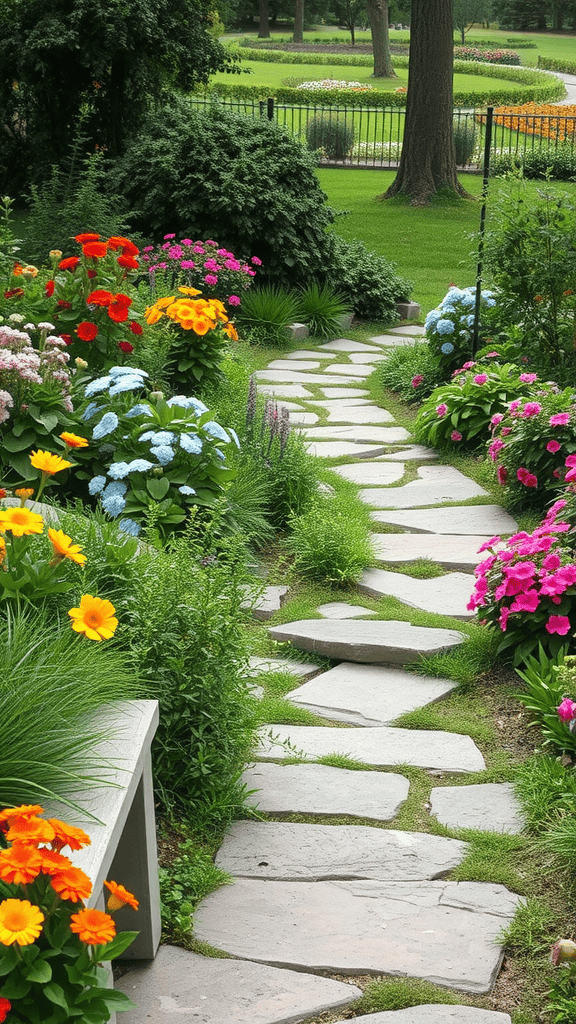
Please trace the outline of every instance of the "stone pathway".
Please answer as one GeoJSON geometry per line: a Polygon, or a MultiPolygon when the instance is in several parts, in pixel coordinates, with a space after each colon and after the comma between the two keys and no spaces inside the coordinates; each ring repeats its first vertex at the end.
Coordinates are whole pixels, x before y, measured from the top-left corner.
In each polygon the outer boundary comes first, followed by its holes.
{"type": "MultiPolygon", "coordinates": [[[[217,864],[235,879],[203,900],[194,916],[194,936],[223,952],[224,960],[163,946],[154,964],[130,970],[117,984],[141,1006],[124,1015],[124,1023],[289,1024],[354,1005],[360,994],[354,976],[409,976],[435,982],[458,995],[490,993],[501,965],[500,931],[511,921],[522,898],[498,884],[452,881],[447,877],[467,854],[458,829],[518,832],[524,826],[510,785],[466,783],[466,776],[486,769],[481,752],[469,736],[443,731],[394,727],[397,717],[443,699],[455,688],[451,681],[414,674],[403,667],[423,656],[455,648],[465,637],[458,629],[413,625],[409,621],[374,619],[375,611],[356,603],[336,601],[317,607],[318,617],[269,627],[270,638],[293,645],[295,657],[252,658],[249,673],[255,678],[267,671],[289,671],[295,682],[286,699],[326,720],[326,725],[298,726],[272,725],[261,728],[254,762],[241,777],[257,815],[325,819],[327,823],[253,819],[233,822],[217,854],[217,864]],[[394,821],[410,794],[409,764],[434,774],[459,773],[463,784],[433,787],[428,808],[431,818],[456,834],[448,837],[394,829],[394,821]],[[296,660],[298,650],[332,659],[331,669],[296,660]],[[317,763],[329,756],[349,759],[350,767],[317,763]]],[[[364,344],[344,338],[281,356],[257,374],[260,391],[287,405],[293,426],[300,430],[312,455],[337,462],[334,472],[358,485],[360,498],[373,508],[373,549],[381,568],[366,568],[357,595],[394,598],[406,607],[466,620],[478,548],[489,536],[516,532],[517,524],[497,506],[482,503],[487,492],[454,468],[435,464],[436,452],[416,444],[388,411],[374,404],[363,384],[392,345],[412,344],[422,336],[422,327],[394,328],[364,344]],[[423,579],[410,575],[410,563],[428,561],[437,573],[423,579]],[[403,483],[408,463],[418,476],[403,483]]],[[[369,1014],[365,1024],[511,1024],[510,1016],[457,1002],[369,1014]]],[[[267,619],[289,596],[281,586],[245,598],[256,616],[267,619]]]]}

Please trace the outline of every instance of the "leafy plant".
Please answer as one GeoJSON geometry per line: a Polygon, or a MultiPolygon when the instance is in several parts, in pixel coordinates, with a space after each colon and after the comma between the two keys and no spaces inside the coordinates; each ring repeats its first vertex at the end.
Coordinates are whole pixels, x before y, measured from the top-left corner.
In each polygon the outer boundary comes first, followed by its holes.
{"type": "Polygon", "coordinates": [[[309,119],[306,126],[306,141],[308,148],[313,151],[323,150],[328,158],[334,160],[343,160],[350,155],[355,141],[355,133],[352,125],[337,116],[333,116],[329,113],[320,113],[309,119]]]}
{"type": "Polygon", "coordinates": [[[338,294],[333,288],[326,284],[322,285],[313,281],[299,296],[300,311],[299,316],[308,327],[312,335],[322,338],[334,337],[342,328],[343,318],[352,313],[351,305],[338,294]]]}
{"type": "Polygon", "coordinates": [[[160,890],[163,928],[173,935],[177,942],[190,937],[193,913],[196,906],[204,897],[222,885],[231,882],[230,876],[214,864],[210,851],[192,839],[185,839],[179,845],[178,854],[168,867],[161,867],[159,871],[160,890]]]}
{"type": "Polygon", "coordinates": [[[276,285],[267,285],[252,290],[245,295],[242,305],[238,312],[237,320],[241,330],[244,325],[251,333],[250,341],[255,336],[261,344],[281,346],[286,344],[290,338],[289,326],[298,320],[300,313],[300,304],[296,295],[276,285]]]}
{"type": "Polygon", "coordinates": [[[544,737],[544,742],[559,752],[576,751],[576,739],[558,713],[558,708],[566,695],[567,689],[558,671],[565,663],[565,650],[561,649],[555,657],[548,656],[540,643],[537,656],[527,658],[522,669],[516,668],[517,673],[525,684],[525,691],[517,693],[516,697],[533,715],[532,724],[538,725],[544,737]]]}
{"type": "MultiPolygon", "coordinates": [[[[452,285],[440,305],[428,313],[425,320],[425,327],[430,349],[436,356],[447,377],[453,370],[464,365],[471,357],[471,348],[475,313],[476,289],[472,287],[461,289],[452,285]]],[[[481,294],[481,308],[487,309],[496,305],[492,291],[485,290],[481,294]]]]}
{"type": "Polygon", "coordinates": [[[427,398],[430,394],[444,379],[437,360],[430,350],[427,342],[418,342],[414,345],[400,346],[392,348],[386,359],[380,362],[377,372],[382,386],[399,394],[406,403],[420,402],[427,398]]]}
{"type": "Polygon", "coordinates": [[[294,555],[296,571],[306,578],[342,586],[348,586],[358,581],[363,570],[373,562],[374,556],[369,537],[369,514],[351,492],[344,491],[334,495],[317,495],[303,513],[290,519],[292,533],[289,542],[289,548],[294,555]]]}
{"type": "Polygon", "coordinates": [[[398,320],[397,303],[409,299],[413,285],[399,274],[396,267],[382,256],[372,251],[359,238],[348,242],[333,232],[330,236],[330,252],[323,267],[322,277],[335,288],[344,299],[350,303],[356,316],[368,320],[383,321],[391,325],[398,320]]]}
{"type": "Polygon", "coordinates": [[[238,341],[237,332],[227,315],[223,303],[218,299],[206,299],[199,297],[198,289],[179,286],[179,295],[160,298],[150,307],[146,309],[146,320],[149,325],[167,324],[171,339],[169,360],[176,362],[173,374],[175,384],[179,391],[182,387],[192,390],[200,384],[213,380],[219,375],[219,368],[229,340],[238,341]]]}
{"type": "Polygon", "coordinates": [[[470,163],[474,153],[476,142],[476,131],[473,121],[469,122],[468,117],[463,121],[459,118],[454,120],[453,133],[456,161],[457,166],[464,167],[470,163]]]}

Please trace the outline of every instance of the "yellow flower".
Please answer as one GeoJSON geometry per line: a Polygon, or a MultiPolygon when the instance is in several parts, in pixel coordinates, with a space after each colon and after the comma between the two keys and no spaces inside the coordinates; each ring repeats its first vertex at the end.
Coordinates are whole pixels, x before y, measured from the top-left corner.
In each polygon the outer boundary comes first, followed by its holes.
{"type": "Polygon", "coordinates": [[[68,468],[72,465],[71,462],[64,460],[58,455],[46,451],[38,450],[29,456],[32,467],[39,469],[43,473],[51,475],[68,468]]]}
{"type": "Polygon", "coordinates": [[[14,491],[16,496],[20,498],[22,503],[23,503],[28,499],[34,494],[34,488],[19,488],[14,491]]]}
{"type": "Polygon", "coordinates": [[[146,308],[145,313],[145,317],[146,321],[150,326],[156,323],[163,317],[163,312],[155,306],[146,308]]]}
{"type": "Polygon", "coordinates": [[[2,565],[6,555],[6,544],[3,538],[0,536],[0,565],[2,565]]]}
{"type": "Polygon", "coordinates": [[[191,297],[202,294],[200,290],[189,287],[181,286],[177,289],[182,293],[191,297]]]}
{"type": "Polygon", "coordinates": [[[22,946],[34,943],[41,933],[44,916],[40,909],[27,900],[7,899],[0,903],[0,941],[4,946],[15,944],[22,946]]]}
{"type": "Polygon", "coordinates": [[[35,278],[38,274],[38,270],[35,266],[31,265],[27,265],[23,267],[22,273],[26,277],[35,278]]]}
{"type": "Polygon", "coordinates": [[[50,251],[49,256],[54,259],[60,259],[62,256],[62,251],[60,250],[55,249],[50,251]]]}
{"type": "Polygon", "coordinates": [[[43,520],[42,516],[29,510],[27,507],[13,507],[0,512],[0,532],[11,531],[14,536],[20,537],[24,535],[35,534],[41,534],[43,531],[43,520]]]}
{"type": "Polygon", "coordinates": [[[98,641],[112,637],[118,625],[118,620],[114,617],[115,609],[110,601],[87,595],[83,595],[78,608],[69,609],[68,615],[73,619],[72,626],[73,630],[84,634],[89,638],[98,641]]]}
{"type": "Polygon", "coordinates": [[[138,910],[139,902],[134,895],[129,892],[125,887],[113,881],[104,881],[105,887],[109,890],[111,894],[107,902],[107,910],[112,913],[126,905],[130,905],[134,910],[138,910]]]}
{"type": "Polygon", "coordinates": [[[66,432],[64,432],[59,435],[69,448],[83,448],[89,446],[89,441],[81,436],[66,432]]]}
{"type": "Polygon", "coordinates": [[[230,321],[222,327],[224,332],[231,340],[238,341],[239,336],[234,326],[230,321]]]}
{"type": "Polygon", "coordinates": [[[80,546],[72,543],[72,539],[62,531],[49,528],[48,533],[49,538],[52,543],[57,562],[64,558],[68,558],[80,565],[84,564],[86,560],[86,556],[82,554],[80,546]]]}

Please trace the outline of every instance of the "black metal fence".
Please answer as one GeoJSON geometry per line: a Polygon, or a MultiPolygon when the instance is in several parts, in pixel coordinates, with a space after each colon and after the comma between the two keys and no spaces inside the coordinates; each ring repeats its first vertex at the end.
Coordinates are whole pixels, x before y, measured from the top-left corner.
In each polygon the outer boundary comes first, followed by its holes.
{"type": "MultiPolygon", "coordinates": [[[[219,102],[229,109],[249,116],[273,119],[302,141],[324,152],[320,162],[329,165],[395,168],[399,161],[404,131],[405,108],[394,107],[386,108],[351,106],[332,106],[278,103],[273,99],[266,100],[221,98],[219,102]],[[310,126],[313,121],[320,122],[326,127],[313,131],[310,126]]],[[[560,147],[574,147],[576,142],[576,116],[568,114],[518,114],[511,108],[497,108],[494,114],[491,150],[492,156],[507,155],[523,158],[527,153],[539,150],[554,154],[560,147]]],[[[458,167],[480,171],[482,166],[486,117],[486,109],[456,109],[454,113],[454,134],[458,167]]],[[[193,96],[190,101],[194,106],[207,107],[214,101],[209,97],[193,96]]]]}

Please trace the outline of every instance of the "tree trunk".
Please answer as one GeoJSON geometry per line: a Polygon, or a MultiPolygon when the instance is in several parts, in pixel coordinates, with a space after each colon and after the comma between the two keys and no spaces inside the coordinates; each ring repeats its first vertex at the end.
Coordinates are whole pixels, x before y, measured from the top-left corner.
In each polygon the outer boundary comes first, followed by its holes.
{"type": "Polygon", "coordinates": [[[353,20],[349,27],[351,38],[351,45],[354,46],[355,44],[355,26],[353,20]]]}
{"type": "Polygon", "coordinates": [[[269,21],[269,15],[268,0],[259,0],[259,25],[258,38],[270,38],[269,21]]]}
{"type": "Polygon", "coordinates": [[[397,77],[391,62],[389,43],[388,0],[368,0],[367,9],[371,31],[374,62],[373,77],[397,77]]]}
{"type": "Polygon", "coordinates": [[[303,43],[303,33],[304,9],[303,0],[295,0],[295,15],[294,24],[293,43],[303,43]]]}
{"type": "Polygon", "coordinates": [[[452,0],[412,0],[407,103],[402,152],[396,179],[382,198],[390,198],[398,194],[407,195],[414,206],[427,205],[432,197],[440,191],[464,198],[471,198],[460,185],[457,179],[453,132],[453,21],[452,0]]]}

